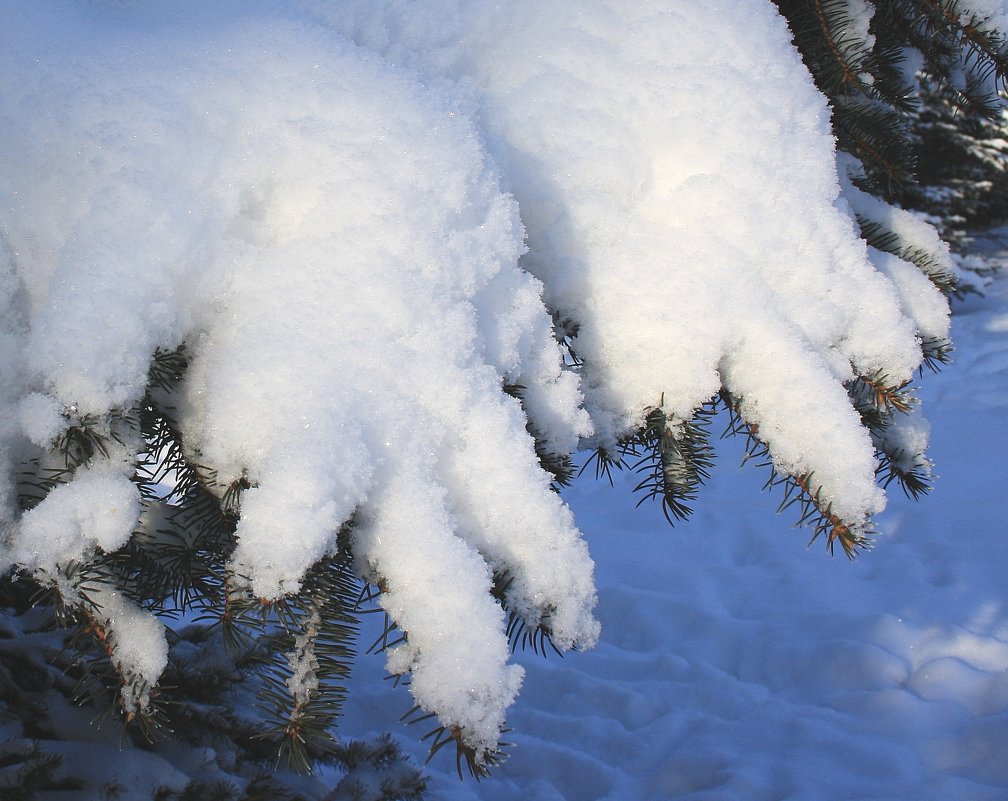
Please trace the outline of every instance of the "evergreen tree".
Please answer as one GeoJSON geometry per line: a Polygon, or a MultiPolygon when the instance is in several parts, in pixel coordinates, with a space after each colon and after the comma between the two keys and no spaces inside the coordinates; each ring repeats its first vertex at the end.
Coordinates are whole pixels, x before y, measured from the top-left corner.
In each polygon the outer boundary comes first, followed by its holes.
{"type": "MultiPolygon", "coordinates": [[[[780,234],[803,259],[815,246],[847,253],[826,273],[783,274],[764,264],[711,300],[703,281],[733,269],[720,252],[747,237],[765,251],[744,210],[712,216],[739,199],[708,177],[719,168],[717,143],[665,139],[683,121],[667,119],[648,76],[675,74],[667,45],[638,63],[636,37],[653,22],[692,41],[716,12],[704,6],[659,19],[612,19],[604,3],[588,4],[555,31],[606,30],[605,60],[587,76],[583,49],[554,73],[525,76],[529,91],[554,91],[569,106],[545,123],[515,102],[522,69],[540,68],[522,52],[510,63],[462,37],[410,25],[438,8],[365,2],[318,6],[316,35],[277,17],[263,28],[219,26],[250,54],[275,37],[289,48],[278,61],[226,63],[216,79],[256,88],[267,115],[285,98],[313,112],[270,126],[199,105],[207,86],[163,81],[138,101],[110,59],[93,61],[98,75],[141,111],[118,120],[46,116],[36,107],[55,84],[77,99],[89,78],[74,60],[48,84],[25,66],[32,44],[7,43],[12,76],[0,118],[15,138],[2,163],[12,189],[3,196],[2,364],[0,449],[5,473],[0,712],[5,720],[0,785],[12,798],[122,792],[114,769],[103,784],[79,765],[73,741],[86,739],[84,717],[115,718],[127,753],[158,765],[151,798],[419,798],[425,783],[388,740],[340,745],[335,739],[361,612],[380,608],[388,621],[376,647],[415,696],[408,719],[429,720],[431,752],[452,749],[459,769],[482,777],[501,757],[498,734],[521,677],[507,651],[589,648],[597,635],[590,559],[554,489],[574,479],[574,447],[600,476],[628,465],[641,472],[641,497],[659,500],[670,521],[688,516],[712,461],[711,424],[719,412],[816,536],[852,556],[866,543],[883,488],[894,481],[913,497],[929,491],[930,468],[910,378],[921,364],[936,368],[949,357],[946,298],[961,290],[948,248],[928,225],[883,201],[914,177],[912,120],[921,90],[906,54],[917,52],[928,76],[966,110],[995,115],[1008,71],[1008,49],[990,20],[951,0],[780,0],[777,5],[828,108],[841,158],[822,146],[816,102],[768,4],[752,0],[723,24],[775,55],[777,99],[795,96],[796,146],[809,147],[810,228],[780,234]],[[629,272],[657,242],[673,251],[702,225],[739,224],[707,250],[689,251],[700,278],[629,272]],[[698,182],[696,217],[652,219],[646,203],[625,212],[620,180],[647,200],[674,194],[684,181],[698,182]],[[53,139],[73,143],[119,125],[106,150],[80,169],[72,158],[26,180],[20,164],[52,164],[53,139]],[[191,125],[207,125],[208,179],[189,181],[191,132],[175,118],[192,110],[191,125]],[[607,158],[625,159],[623,134],[656,151],[648,170],[607,170],[607,158]],[[169,247],[153,274],[101,272],[117,260],[147,263],[148,236],[169,247]],[[300,235],[312,226],[341,259],[329,280],[300,235]],[[296,135],[307,169],[279,149],[260,177],[256,149],[296,135]],[[360,185],[312,184],[314,171],[357,162],[360,185]],[[623,92],[653,117],[640,125],[604,99],[623,92]],[[708,165],[680,181],[664,145],[708,165]],[[162,209],[139,234],[117,216],[147,206],[162,209]],[[346,773],[336,788],[296,777],[326,766],[346,773]],[[669,308],[689,338],[650,335],[669,308]],[[639,360],[666,349],[657,384],[639,360]],[[314,193],[348,196],[341,208],[312,207],[314,193]],[[270,348],[304,317],[305,325],[279,355],[270,348]],[[315,84],[305,76],[324,62],[337,78],[315,84]],[[609,151],[595,162],[583,153],[595,136],[609,151]],[[365,59],[342,36],[390,58],[365,59]],[[742,319],[730,315],[750,302],[761,310],[742,319]],[[386,114],[395,126],[359,130],[386,114]],[[844,227],[853,217],[868,250],[844,227]],[[292,285],[306,305],[284,304],[292,285]],[[841,319],[818,328],[822,309],[841,319]],[[307,351],[319,373],[303,374],[307,351]],[[59,272],[71,256],[85,265],[59,272]]],[[[478,41],[535,43],[550,4],[519,3],[501,20],[476,3],[452,18],[478,41]]],[[[697,92],[693,120],[721,119],[718,92],[739,81],[713,61],[708,95],[697,92]]],[[[207,62],[231,47],[181,37],[207,62]]],[[[786,151],[755,179],[768,183],[796,154],[786,151]]],[[[796,176],[766,206],[806,189],[796,176]]]]}
{"type": "Polygon", "coordinates": [[[967,4],[942,0],[938,2],[875,2],[870,27],[859,30],[853,13],[863,16],[870,7],[862,3],[832,2],[782,2],[777,4],[790,20],[800,48],[819,85],[835,109],[845,109],[835,117],[839,146],[863,162],[871,190],[889,199],[930,214],[947,237],[953,235],[957,226],[982,227],[1003,219],[1006,185],[1004,108],[999,95],[1005,81],[1005,38],[967,4]]]}
{"type": "Polygon", "coordinates": [[[1003,111],[993,119],[968,116],[940,86],[932,81],[923,81],[921,89],[921,105],[912,118],[912,140],[918,163],[917,181],[903,186],[896,199],[905,207],[919,210],[927,214],[954,248],[962,246],[966,232],[984,228],[1004,222],[1008,205],[1008,118],[1003,111]]]}

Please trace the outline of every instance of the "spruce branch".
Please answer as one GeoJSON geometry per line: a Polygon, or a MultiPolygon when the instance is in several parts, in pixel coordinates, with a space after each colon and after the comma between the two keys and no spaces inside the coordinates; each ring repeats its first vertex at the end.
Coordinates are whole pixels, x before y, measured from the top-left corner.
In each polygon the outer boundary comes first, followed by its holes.
{"type": "Polygon", "coordinates": [[[1006,69],[1005,65],[1008,58],[1005,35],[984,27],[982,19],[969,10],[968,3],[963,4],[957,0],[903,0],[904,13],[916,13],[916,21],[929,39],[945,43],[950,38],[955,44],[955,48],[964,53],[966,64],[988,64],[1002,89],[1005,84],[1006,69]]]}
{"type": "Polygon", "coordinates": [[[903,38],[902,42],[917,49],[924,56],[926,73],[942,86],[942,90],[955,99],[955,106],[964,114],[992,117],[999,113],[1002,106],[997,94],[1004,91],[1008,74],[1008,46],[1004,33],[991,30],[969,7],[969,3],[961,3],[956,0],[881,0],[875,4],[882,23],[874,27],[903,38]],[[963,77],[958,81],[952,81],[951,76],[958,73],[963,77]]]}
{"type": "Polygon", "coordinates": [[[876,101],[857,98],[831,98],[833,109],[833,127],[840,149],[854,156],[864,164],[868,182],[891,192],[896,187],[913,180],[916,172],[916,159],[906,131],[907,125],[905,118],[898,112],[890,107],[876,101]]]}
{"type": "Polygon", "coordinates": [[[62,758],[57,754],[45,752],[39,743],[16,740],[4,742],[0,740],[0,795],[7,801],[35,801],[48,793],[78,791],[82,789],[82,783],[71,778],[61,778],[59,774],[62,764],[62,758]]]}
{"type": "Polygon", "coordinates": [[[714,458],[714,451],[710,441],[709,424],[719,408],[716,396],[697,409],[690,420],[675,420],[663,410],[662,403],[647,410],[644,424],[630,436],[617,443],[615,450],[602,446],[596,446],[578,472],[580,476],[592,465],[596,480],[606,478],[613,485],[612,471],[630,468],[642,476],[633,491],[642,494],[638,506],[649,500],[661,500],[663,513],[670,524],[688,518],[692,511],[689,502],[695,500],[703,483],[708,479],[714,458]]]}
{"type": "Polygon", "coordinates": [[[870,546],[871,521],[852,522],[844,520],[836,514],[823,494],[823,489],[811,472],[800,475],[793,475],[782,472],[772,460],[768,445],[760,438],[758,426],[744,419],[739,410],[739,402],[723,390],[721,396],[728,411],[729,419],[723,436],[741,436],[745,438],[744,463],[754,459],[760,467],[768,469],[770,473],[763,487],[766,491],[782,490],[783,496],[777,508],[778,514],[792,508],[797,511],[796,527],[812,528],[809,546],[820,537],[825,537],[827,549],[832,556],[835,543],[839,543],[849,559],[854,559],[860,551],[870,546]]]}
{"type": "Polygon", "coordinates": [[[954,347],[949,339],[937,337],[922,338],[920,342],[923,360],[919,371],[921,375],[925,366],[934,373],[940,371],[941,367],[951,362],[954,347]]]}
{"type": "MultiPolygon", "coordinates": [[[[512,747],[512,743],[499,741],[497,748],[491,751],[476,748],[469,744],[462,729],[452,726],[438,725],[420,738],[422,742],[430,741],[429,751],[425,764],[429,764],[436,755],[447,746],[454,746],[456,770],[460,780],[464,780],[463,766],[470,777],[478,781],[491,776],[493,769],[500,766],[507,758],[506,749],[512,747]]],[[[401,721],[410,725],[417,725],[435,719],[436,715],[428,712],[418,705],[414,705],[401,717],[401,721]]],[[[508,729],[502,729],[501,734],[507,733],[508,729]]]]}
{"type": "Polygon", "coordinates": [[[613,483],[612,470],[620,471],[627,467],[618,448],[614,450],[600,445],[593,449],[578,471],[579,477],[591,466],[594,470],[596,482],[604,477],[612,487],[613,483]]]}
{"type": "Polygon", "coordinates": [[[702,485],[709,477],[709,471],[713,464],[714,452],[710,440],[709,423],[718,410],[716,397],[697,410],[689,420],[678,421],[666,414],[661,404],[648,412],[645,423],[634,436],[622,443],[623,457],[635,457],[633,468],[642,477],[633,490],[642,494],[637,506],[648,500],[660,499],[663,513],[671,525],[676,520],[685,520],[692,512],[691,502],[696,498],[702,485]]]}
{"type": "Polygon", "coordinates": [[[23,512],[33,508],[43,501],[54,488],[58,485],[67,483],[72,479],[74,470],[65,466],[59,467],[49,466],[49,459],[44,460],[36,457],[22,463],[16,475],[17,481],[17,500],[19,509],[23,512]]]}
{"type": "Polygon", "coordinates": [[[554,335],[561,348],[565,367],[577,370],[583,365],[583,361],[575,349],[576,338],[580,329],[580,323],[554,312],[553,316],[554,328],[554,335]]]}
{"type": "Polygon", "coordinates": [[[918,402],[911,392],[912,382],[908,380],[894,385],[882,372],[867,376],[859,376],[848,383],[848,391],[856,410],[870,409],[881,415],[889,415],[894,412],[909,413],[918,402]]]}
{"type": "Polygon", "coordinates": [[[508,615],[505,631],[512,654],[519,649],[524,650],[531,648],[533,652],[546,657],[549,649],[562,658],[563,654],[551,640],[549,622],[550,614],[548,610],[541,615],[538,620],[530,621],[508,604],[508,592],[515,578],[509,571],[495,571],[491,593],[508,615]]]}
{"type": "Polygon", "coordinates": [[[962,292],[957,278],[931,253],[921,248],[907,245],[899,235],[880,223],[858,214],[856,218],[865,242],[878,250],[892,254],[907,262],[916,266],[947,297],[960,296],[962,292]]]}
{"type": "MultiPolygon", "coordinates": [[[[72,423],[51,449],[25,462],[18,477],[21,509],[34,507],[90,460],[112,456],[114,442],[128,447],[140,443],[133,479],[141,496],[143,511],[126,546],[117,550],[59,564],[54,571],[37,570],[34,602],[52,610],[54,619],[68,629],[68,647],[51,658],[68,679],[67,699],[96,709],[95,722],[119,721],[122,741],[156,750],[167,736],[200,741],[214,747],[237,748],[242,761],[277,767],[280,761],[302,772],[311,772],[318,764],[338,764],[332,732],[344,698],[356,634],[355,606],[360,584],[350,571],[349,534],[341,530],[339,552],[315,566],[304,579],[299,595],[266,604],[248,594],[248,581],[227,571],[227,561],[235,546],[241,492],[251,485],[244,477],[225,488],[183,448],[171,400],[187,364],[183,348],[154,355],[147,394],[135,409],[103,416],[67,416],[72,423]],[[169,665],[156,686],[123,656],[116,623],[102,605],[111,593],[163,618],[194,609],[217,626],[192,626],[184,638],[169,631],[169,665]],[[260,716],[240,717],[221,697],[243,685],[259,687],[260,716]],[[188,663],[178,658],[178,649],[198,645],[205,650],[211,642],[229,643],[217,662],[188,663]]],[[[255,781],[192,780],[183,790],[161,788],[163,798],[296,798],[279,783],[260,774],[255,781]]],[[[396,783],[395,775],[407,776],[398,765],[386,778],[386,790],[378,798],[418,798],[423,781],[396,783]]],[[[0,713],[13,709],[0,695],[0,713]]],[[[0,652],[0,679],[7,667],[0,652]]]]}
{"type": "Polygon", "coordinates": [[[178,503],[200,482],[197,472],[190,464],[183,451],[180,436],[161,408],[148,403],[141,409],[141,428],[146,447],[145,451],[137,456],[135,480],[144,497],[160,499],[168,503],[178,503]]]}
{"type": "Polygon", "coordinates": [[[184,342],[171,350],[157,348],[152,358],[148,374],[148,390],[160,390],[170,394],[174,392],[184,377],[189,365],[188,347],[184,342]]]}
{"type": "Polygon", "coordinates": [[[419,801],[426,791],[427,781],[406,759],[390,736],[383,735],[369,741],[356,740],[335,745],[333,752],[346,774],[325,801],[419,801]]]}
{"type": "Polygon", "coordinates": [[[932,487],[931,480],[930,463],[921,454],[912,454],[898,447],[890,451],[882,450],[880,454],[880,460],[876,473],[883,488],[887,488],[894,480],[898,482],[907,497],[916,501],[931,491],[932,487]]]}
{"type": "Polygon", "coordinates": [[[298,594],[266,603],[250,597],[247,591],[237,599],[248,607],[257,602],[264,632],[261,665],[262,689],[259,694],[259,705],[268,720],[261,736],[277,746],[277,761],[301,773],[313,773],[313,763],[331,761],[332,731],[346,697],[346,681],[350,674],[357,631],[355,608],[359,594],[357,582],[344,559],[335,558],[322,561],[307,574],[298,594]]]}
{"type": "Polygon", "coordinates": [[[898,482],[906,495],[916,501],[931,490],[931,463],[923,453],[910,451],[897,433],[897,421],[912,413],[916,408],[917,400],[908,389],[909,381],[899,387],[887,387],[884,378],[878,377],[871,379],[861,377],[849,383],[848,390],[852,404],[861,416],[863,424],[868,428],[879,461],[875,471],[878,482],[885,490],[894,481],[898,482]]]}
{"type": "Polygon", "coordinates": [[[834,131],[841,149],[859,158],[865,164],[867,176],[875,186],[891,195],[914,180],[916,168],[907,117],[918,109],[917,86],[907,80],[902,64],[908,45],[923,54],[927,72],[954,101],[957,109],[971,115],[995,117],[1004,106],[997,93],[1004,90],[1008,73],[1008,47],[1005,36],[986,27],[981,19],[955,0],[876,0],[871,27],[873,42],[861,41],[851,35],[850,5],[844,0],[776,0],[781,13],[788,19],[796,44],[818,87],[830,101],[834,131]]]}
{"type": "Polygon", "coordinates": [[[100,430],[100,418],[94,415],[76,416],[76,407],[71,407],[67,416],[72,422],[57,439],[52,448],[63,455],[66,469],[71,470],[89,462],[96,454],[108,458],[109,454],[108,435],[100,430]]]}
{"type": "Polygon", "coordinates": [[[872,83],[867,77],[873,56],[865,43],[848,34],[851,22],[849,4],[843,0],[778,0],[777,6],[789,20],[796,44],[808,63],[821,91],[829,97],[851,94],[871,94],[872,83]]]}
{"type": "Polygon", "coordinates": [[[98,566],[88,565],[85,569],[73,572],[63,567],[64,575],[78,573],[77,582],[68,588],[68,581],[56,585],[56,594],[62,597],[65,612],[61,622],[68,625],[73,655],[68,664],[79,677],[73,694],[78,705],[91,704],[98,708],[97,722],[107,720],[116,709],[124,735],[139,736],[144,742],[153,743],[164,733],[166,718],[158,700],[159,691],[141,671],[121,656],[119,620],[105,614],[100,598],[104,593],[114,597],[120,590],[98,566]]]}

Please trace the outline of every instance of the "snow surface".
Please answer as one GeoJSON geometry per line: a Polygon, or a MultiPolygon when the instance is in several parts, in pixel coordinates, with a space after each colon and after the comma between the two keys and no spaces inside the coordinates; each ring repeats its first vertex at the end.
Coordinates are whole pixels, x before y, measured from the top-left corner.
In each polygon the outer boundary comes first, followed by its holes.
{"type": "MultiPolygon", "coordinates": [[[[1008,408],[1008,277],[1001,275],[981,297],[956,304],[952,331],[958,346],[954,363],[923,383],[921,392],[933,424],[931,451],[940,475],[932,494],[917,502],[896,496],[879,520],[882,533],[875,547],[854,561],[826,556],[819,542],[806,550],[804,533],[773,512],[779,497],[759,493],[764,472],[752,466],[737,467],[738,442],[723,441],[718,464],[692,519],[671,529],[653,506],[634,509],[626,475],[616,488],[584,478],[563,494],[577,515],[596,562],[602,635],[596,650],[564,657],[521,654],[527,673],[521,696],[509,714],[511,757],[488,781],[459,783],[451,758],[441,752],[429,766],[432,797],[444,801],[627,801],[767,801],[784,798],[823,801],[1003,801],[1008,795],[1008,603],[1008,503],[1002,486],[1008,467],[1003,421],[1008,408]]],[[[343,735],[382,731],[410,702],[381,682],[381,659],[359,656],[343,735]]],[[[400,725],[393,734],[420,761],[426,756],[416,728],[400,725]]],[[[1001,251],[1001,264],[1008,268],[1008,227],[975,248],[1001,251]]]]}

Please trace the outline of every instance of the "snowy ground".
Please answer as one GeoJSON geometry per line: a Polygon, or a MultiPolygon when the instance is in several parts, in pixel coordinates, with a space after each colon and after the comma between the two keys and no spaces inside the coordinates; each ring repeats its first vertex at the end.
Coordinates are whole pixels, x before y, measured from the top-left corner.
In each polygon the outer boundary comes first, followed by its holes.
{"type": "MultiPolygon", "coordinates": [[[[940,478],[932,495],[915,503],[893,493],[875,548],[854,563],[825,554],[820,543],[805,549],[806,534],[773,513],[779,498],[759,491],[765,476],[758,468],[737,469],[740,443],[723,442],[720,463],[690,522],[670,530],[656,507],[636,510],[628,489],[581,480],[567,495],[596,559],[602,639],[596,650],[563,658],[525,655],[525,687],[510,716],[512,757],[489,781],[458,783],[452,760],[442,753],[431,766],[431,798],[448,800],[657,799],[980,801],[1008,798],[1008,507],[1001,485],[1008,463],[1002,424],[1008,405],[1008,283],[1003,275],[984,296],[958,304],[953,330],[958,349],[955,365],[922,382],[921,396],[933,428],[931,452],[940,478]]],[[[379,732],[410,705],[407,694],[381,686],[381,657],[364,656],[343,734],[379,732]]],[[[402,726],[393,733],[422,759],[416,728],[402,726]]],[[[995,232],[1008,253],[1008,228],[995,232]]]]}

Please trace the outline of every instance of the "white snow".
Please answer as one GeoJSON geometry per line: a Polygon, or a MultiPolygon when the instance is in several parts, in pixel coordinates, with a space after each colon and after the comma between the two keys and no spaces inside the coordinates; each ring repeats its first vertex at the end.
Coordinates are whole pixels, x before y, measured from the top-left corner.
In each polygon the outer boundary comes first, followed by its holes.
{"type": "Polygon", "coordinates": [[[995,30],[1002,33],[1008,29],[1008,4],[1003,0],[970,0],[961,4],[961,13],[967,18],[972,17],[981,23],[981,27],[987,30],[995,30]]]}
{"type": "Polygon", "coordinates": [[[948,303],[935,286],[918,267],[896,256],[870,248],[869,254],[874,265],[893,282],[900,297],[903,307],[914,322],[917,330],[923,338],[944,342],[948,342],[950,330],[950,313],[948,303]]]}
{"type": "Polygon", "coordinates": [[[890,454],[894,464],[899,469],[908,473],[916,470],[926,479],[933,480],[933,464],[925,455],[929,444],[931,427],[929,422],[921,417],[917,408],[912,408],[907,412],[895,413],[881,436],[881,449],[890,454]]]}
{"type": "MultiPolygon", "coordinates": [[[[853,562],[824,555],[820,542],[805,550],[803,531],[788,531],[789,516],[773,513],[780,496],[757,493],[766,473],[749,465],[737,468],[738,442],[724,441],[713,477],[698,501],[694,518],[671,529],[655,507],[634,508],[631,477],[617,475],[618,487],[582,480],[564,494],[581,524],[596,561],[602,635],[595,651],[562,658],[525,653],[523,693],[509,714],[511,757],[488,781],[459,783],[452,760],[440,753],[428,767],[431,797],[449,801],[559,801],[778,799],[914,801],[1002,801],[1008,794],[1008,765],[1003,758],[1008,722],[1008,598],[1005,585],[1007,503],[1002,486],[1008,462],[1003,420],[1008,407],[1008,281],[1003,273],[982,297],[958,303],[952,329],[958,345],[955,363],[922,383],[920,392],[933,424],[931,451],[940,473],[932,493],[916,503],[896,493],[878,521],[882,532],[874,549],[853,562]]],[[[342,733],[360,737],[383,730],[410,702],[381,684],[381,661],[365,654],[354,666],[355,681],[342,733]]],[[[426,756],[415,727],[402,725],[392,731],[419,761],[426,756]]],[[[1008,229],[1001,229],[1001,263],[1008,267],[1008,229]]]]}
{"type": "Polygon", "coordinates": [[[97,585],[89,590],[89,598],[93,606],[92,614],[101,626],[109,649],[109,656],[119,675],[126,679],[120,691],[124,710],[131,715],[139,713],[150,705],[150,691],[157,682],[168,662],[168,647],[164,626],[154,615],[137,607],[135,603],[116,591],[97,585]]]}
{"type": "MultiPolygon", "coordinates": [[[[723,386],[733,393],[782,472],[815,476],[813,489],[853,528],[884,508],[871,441],[842,385],[857,374],[908,380],[922,361],[919,340],[944,329],[944,300],[901,265],[868,252],[852,217],[853,190],[842,192],[826,105],[792,46],[786,25],[768,0],[685,4],[519,0],[494,6],[473,0],[171,4],[83,1],[7,4],[0,36],[0,167],[2,400],[19,415],[0,424],[5,520],[11,520],[10,484],[16,461],[81,419],[131,407],[143,397],[151,354],[187,342],[192,355],[179,421],[189,455],[215,472],[220,492],[244,484],[232,569],[264,600],[297,590],[306,569],[336,547],[338,530],[353,516],[357,570],[382,588],[382,604],[409,637],[387,656],[391,672],[410,672],[414,698],[480,749],[493,749],[524,672],[509,662],[503,611],[488,591],[496,574],[511,580],[506,601],[531,625],[544,621],[559,648],[590,648],[599,637],[592,561],[567,503],[551,491],[526,425],[561,455],[586,442],[612,444],[658,406],[681,422],[723,386]],[[580,327],[573,346],[584,362],[579,373],[565,368],[549,312],[580,327]],[[501,390],[521,384],[525,405],[501,390]]],[[[12,563],[46,569],[125,541],[131,486],[91,465],[4,532],[12,563]],[[107,521],[86,517],[84,505],[109,512],[107,521]]],[[[153,683],[162,642],[147,631],[123,657],[153,683]]]]}
{"type": "MultiPolygon", "coordinates": [[[[521,383],[544,441],[568,452],[591,430],[574,373],[565,372],[538,281],[517,267],[525,244],[517,209],[484,150],[466,92],[426,86],[336,36],[252,4],[210,15],[204,26],[178,25],[143,6],[91,16],[87,5],[14,8],[3,33],[2,126],[14,139],[4,150],[0,204],[29,325],[23,380],[35,391],[20,402],[22,430],[35,443],[49,443],[76,415],[100,415],[140,399],[153,350],[188,341],[193,355],[181,421],[188,450],[226,486],[246,480],[233,569],[264,599],[296,590],[303,572],[335,546],[337,531],[356,512],[355,550],[361,570],[387,590],[383,602],[410,637],[408,654],[392,654],[390,665],[411,670],[416,698],[480,747],[492,748],[522,675],[509,661],[501,609],[488,593],[491,569],[513,576],[508,602],[533,625],[546,616],[560,647],[590,647],[597,635],[591,561],[568,510],[550,489],[517,400],[500,391],[503,383],[521,383]],[[136,29],[158,31],[138,49],[136,29]]],[[[10,559],[32,569],[81,557],[89,548],[122,545],[136,511],[117,492],[98,499],[84,471],[21,520],[10,559]],[[119,509],[105,521],[116,537],[79,516],[119,509]]]]}
{"type": "Polygon", "coordinates": [[[839,383],[853,374],[884,374],[897,384],[910,377],[920,361],[919,346],[893,285],[874,270],[841,200],[826,104],[790,44],[790,33],[771,5],[759,0],[735,3],[729,15],[712,3],[674,5],[606,3],[518,2],[489,7],[478,2],[365,2],[309,3],[327,23],[431,78],[449,76],[473,86],[490,149],[518,200],[530,247],[521,263],[545,282],[547,303],[582,325],[574,347],[583,358],[586,399],[599,442],[608,443],[641,423],[648,408],[662,406],[670,416],[684,420],[723,385],[745,396],[743,407],[783,468],[813,475],[835,510],[857,525],[884,505],[873,479],[874,455],[839,383]],[[719,46],[711,48],[708,32],[717,29],[719,46]]]}
{"type": "Polygon", "coordinates": [[[69,483],[57,485],[40,503],[22,516],[18,536],[9,555],[10,560],[31,569],[41,569],[53,575],[61,564],[85,561],[93,556],[96,548],[108,554],[121,547],[128,541],[140,514],[140,502],[135,486],[123,472],[121,464],[102,460],[79,470],[69,483]]]}
{"type": "Polygon", "coordinates": [[[310,701],[319,686],[317,671],[320,665],[315,650],[315,643],[323,620],[314,604],[304,624],[304,632],[294,637],[294,649],[286,655],[291,674],[286,682],[296,707],[302,707],[310,701]]]}
{"type": "Polygon", "coordinates": [[[65,430],[67,425],[67,419],[64,415],[64,409],[57,399],[50,395],[37,392],[32,392],[21,398],[15,418],[20,424],[21,429],[31,442],[44,448],[51,447],[65,430]]]}
{"type": "Polygon", "coordinates": [[[876,39],[870,31],[871,22],[875,12],[875,6],[868,0],[847,0],[847,12],[850,22],[845,30],[838,32],[837,38],[844,42],[855,42],[869,52],[874,48],[876,39]]]}

